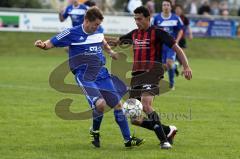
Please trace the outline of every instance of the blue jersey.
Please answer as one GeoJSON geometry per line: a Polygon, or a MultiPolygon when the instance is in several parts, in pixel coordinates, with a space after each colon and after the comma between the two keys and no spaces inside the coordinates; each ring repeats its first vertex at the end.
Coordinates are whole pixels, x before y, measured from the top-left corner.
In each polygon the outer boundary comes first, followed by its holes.
{"type": "Polygon", "coordinates": [[[72,5],[70,5],[66,8],[64,13],[63,14],[64,19],[65,19],[69,16],[70,16],[72,21],[72,25],[73,27],[79,25],[81,25],[82,24],[84,20],[84,16],[89,7],[83,4],[78,5],[77,7],[75,7],[72,5]]]}
{"type": "Polygon", "coordinates": [[[179,16],[176,15],[172,13],[170,15],[168,18],[163,17],[162,13],[159,13],[161,14],[157,14],[154,18],[153,21],[153,25],[157,26],[161,28],[165,31],[167,32],[176,39],[179,31],[184,28],[182,27],[184,26],[182,21],[179,16]]]}
{"type": "Polygon", "coordinates": [[[88,81],[92,81],[93,80],[102,78],[106,78],[109,74],[107,70],[104,66],[106,62],[106,60],[102,49],[104,37],[103,30],[100,26],[98,29],[95,33],[89,34],[84,31],[83,26],[84,25],[80,25],[69,29],[67,29],[59,34],[51,38],[51,43],[56,47],[62,47],[69,46],[69,63],[71,71],[75,74],[80,73],[84,74],[84,79],[88,81]]]}

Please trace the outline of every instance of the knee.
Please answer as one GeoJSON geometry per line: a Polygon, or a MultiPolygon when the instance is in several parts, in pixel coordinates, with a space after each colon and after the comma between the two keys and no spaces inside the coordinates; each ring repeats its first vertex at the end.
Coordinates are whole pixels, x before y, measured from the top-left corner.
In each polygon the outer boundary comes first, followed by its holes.
{"type": "Polygon", "coordinates": [[[147,114],[151,113],[153,110],[152,106],[150,105],[144,105],[143,107],[143,111],[147,114]]]}
{"type": "Polygon", "coordinates": [[[97,100],[95,105],[96,105],[97,110],[100,112],[104,112],[104,109],[106,105],[106,101],[104,99],[100,99],[98,100],[97,100]]]}
{"type": "Polygon", "coordinates": [[[168,60],[166,66],[167,64],[167,69],[172,69],[174,66],[174,61],[170,60],[168,60]]]}
{"type": "Polygon", "coordinates": [[[153,111],[151,102],[147,101],[144,101],[142,102],[143,106],[143,111],[147,114],[152,112],[153,111]]]}
{"type": "Polygon", "coordinates": [[[120,101],[114,108],[115,110],[119,110],[122,109],[122,105],[120,101]]]}

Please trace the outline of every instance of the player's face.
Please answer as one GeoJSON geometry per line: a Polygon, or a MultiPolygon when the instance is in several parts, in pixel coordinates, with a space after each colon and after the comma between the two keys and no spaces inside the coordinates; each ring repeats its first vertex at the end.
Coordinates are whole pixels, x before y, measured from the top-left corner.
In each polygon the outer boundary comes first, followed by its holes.
{"type": "Polygon", "coordinates": [[[148,28],[149,26],[149,19],[150,21],[149,17],[144,17],[143,14],[135,14],[134,16],[135,22],[137,26],[140,30],[144,30],[148,28]]]}
{"type": "Polygon", "coordinates": [[[165,13],[170,13],[172,8],[171,9],[171,4],[169,2],[165,1],[162,3],[162,11],[165,13]]]}
{"type": "Polygon", "coordinates": [[[100,25],[102,21],[99,19],[94,20],[96,21],[90,21],[86,19],[86,31],[89,33],[93,33],[97,30],[100,25]]]}
{"type": "Polygon", "coordinates": [[[183,12],[181,8],[180,7],[176,7],[175,12],[178,16],[182,15],[183,12]]]}
{"type": "Polygon", "coordinates": [[[80,1],[78,0],[72,0],[73,3],[78,3],[80,1]]]}

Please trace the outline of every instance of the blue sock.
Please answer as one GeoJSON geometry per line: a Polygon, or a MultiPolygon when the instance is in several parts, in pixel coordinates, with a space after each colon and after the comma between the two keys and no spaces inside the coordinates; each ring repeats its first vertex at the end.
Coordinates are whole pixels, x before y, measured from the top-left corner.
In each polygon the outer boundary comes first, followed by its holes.
{"type": "Polygon", "coordinates": [[[97,131],[101,128],[100,127],[103,117],[103,113],[98,111],[95,109],[94,109],[92,114],[93,116],[93,126],[92,127],[93,131],[97,131]]]}
{"type": "Polygon", "coordinates": [[[114,110],[114,113],[115,119],[119,126],[121,130],[124,140],[126,141],[130,140],[130,131],[127,120],[126,116],[124,115],[122,109],[118,110],[114,110]]]}
{"type": "Polygon", "coordinates": [[[168,70],[168,74],[169,78],[170,87],[174,86],[174,82],[175,70],[175,63],[174,66],[168,70]]]}

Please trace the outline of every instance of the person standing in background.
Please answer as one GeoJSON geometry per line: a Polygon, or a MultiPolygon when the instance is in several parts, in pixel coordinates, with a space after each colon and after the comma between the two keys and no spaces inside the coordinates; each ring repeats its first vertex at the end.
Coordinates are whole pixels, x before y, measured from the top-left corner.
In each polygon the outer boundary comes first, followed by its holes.
{"type": "MultiPolygon", "coordinates": [[[[162,12],[156,15],[153,19],[153,25],[157,26],[161,28],[165,31],[169,33],[176,41],[178,44],[183,34],[183,23],[179,16],[175,15],[177,14],[172,13],[172,4],[170,0],[163,0],[162,3],[162,12]]],[[[169,83],[170,83],[169,88],[172,90],[176,89],[175,88],[175,82],[174,78],[175,76],[175,72],[176,64],[175,66],[176,56],[176,52],[171,48],[170,48],[166,45],[164,45],[163,48],[162,62],[165,67],[168,71],[169,83]]]]}
{"type": "Polygon", "coordinates": [[[65,10],[61,9],[60,10],[59,15],[59,19],[61,22],[65,21],[70,15],[72,22],[72,27],[77,26],[82,24],[84,20],[84,16],[89,7],[83,4],[80,4],[78,0],[73,0],[72,4],[69,5],[65,10]]]}
{"type": "MultiPolygon", "coordinates": [[[[177,4],[176,6],[175,4],[175,14],[179,16],[181,19],[184,25],[183,30],[183,34],[181,38],[178,43],[179,45],[182,49],[186,49],[187,47],[186,35],[188,35],[188,37],[191,41],[193,38],[192,31],[190,27],[190,23],[189,19],[185,16],[183,8],[181,5],[177,4]]],[[[176,76],[180,75],[179,74],[178,67],[178,63],[179,61],[180,65],[182,65],[180,61],[177,56],[176,64],[177,62],[176,66],[177,64],[175,71],[176,76]]]]}

